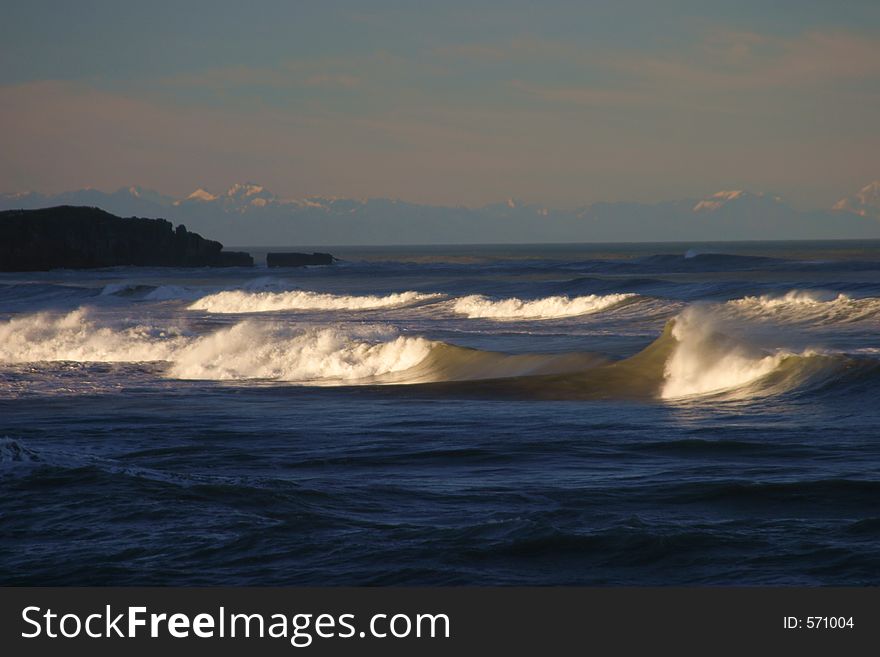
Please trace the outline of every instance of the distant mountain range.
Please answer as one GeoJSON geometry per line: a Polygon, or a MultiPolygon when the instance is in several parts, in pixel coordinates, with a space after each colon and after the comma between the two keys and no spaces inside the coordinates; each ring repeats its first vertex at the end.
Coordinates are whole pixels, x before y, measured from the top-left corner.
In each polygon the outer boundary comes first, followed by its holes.
{"type": "Polygon", "coordinates": [[[135,185],[110,192],[88,189],[45,195],[33,192],[0,194],[0,210],[37,208],[59,205],[96,206],[119,216],[164,217],[226,244],[244,246],[281,245],[572,242],[613,241],[694,241],[784,239],[880,238],[880,181],[871,183],[827,210],[798,211],[776,196],[739,190],[718,192],[708,197],[655,203],[597,203],[570,211],[555,210],[510,200],[477,208],[423,205],[382,198],[362,200],[313,197],[286,201],[254,183],[236,184],[218,195],[201,188],[179,200],[135,185]]]}

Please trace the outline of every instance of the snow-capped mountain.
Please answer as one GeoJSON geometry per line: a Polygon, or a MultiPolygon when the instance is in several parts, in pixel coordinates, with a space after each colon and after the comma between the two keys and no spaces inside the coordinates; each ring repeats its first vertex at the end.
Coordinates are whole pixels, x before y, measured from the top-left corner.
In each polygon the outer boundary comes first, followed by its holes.
{"type": "Polygon", "coordinates": [[[124,187],[110,193],[89,188],[50,196],[36,193],[0,194],[0,209],[32,208],[66,204],[96,206],[121,216],[163,217],[231,246],[288,245],[462,243],[633,241],[693,241],[771,239],[880,238],[880,213],[880,183],[873,183],[828,211],[801,212],[793,208],[778,196],[741,190],[724,190],[705,197],[654,203],[596,203],[570,211],[555,210],[511,199],[477,208],[425,205],[384,198],[359,199],[312,197],[291,200],[283,199],[256,183],[239,183],[222,192],[200,187],[178,200],[138,186],[124,187]]]}
{"type": "Polygon", "coordinates": [[[208,192],[200,187],[186,197],[185,199],[173,202],[175,206],[179,205],[182,203],[190,201],[197,202],[211,202],[217,200],[218,197],[208,192]]]}
{"type": "Polygon", "coordinates": [[[860,191],[853,195],[840,200],[833,207],[834,210],[851,212],[861,216],[880,220],[880,181],[875,181],[863,187],[860,191]]]}
{"type": "Polygon", "coordinates": [[[279,203],[277,197],[262,186],[252,183],[236,183],[222,194],[214,194],[200,187],[183,199],[173,202],[174,206],[184,206],[188,204],[215,204],[224,212],[231,212],[244,213],[254,208],[264,208],[270,205],[279,203]]]}
{"type": "Polygon", "coordinates": [[[743,208],[747,206],[756,207],[767,207],[783,203],[779,196],[772,196],[761,193],[754,193],[743,190],[730,190],[728,191],[719,191],[707,198],[699,200],[693,207],[693,212],[713,213],[734,207],[743,208]]]}

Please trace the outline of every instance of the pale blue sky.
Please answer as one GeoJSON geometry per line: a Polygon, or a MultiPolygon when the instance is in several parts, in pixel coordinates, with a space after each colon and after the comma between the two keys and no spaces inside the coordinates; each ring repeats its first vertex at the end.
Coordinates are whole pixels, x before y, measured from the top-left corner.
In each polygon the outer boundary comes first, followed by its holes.
{"type": "Polygon", "coordinates": [[[422,202],[476,205],[512,196],[563,208],[601,200],[656,200],[703,195],[718,189],[742,188],[779,193],[799,207],[822,207],[880,176],[880,3],[876,2],[379,2],[29,2],[3,8],[0,30],[0,119],[3,125],[0,191],[27,189],[50,192],[87,185],[106,189],[137,183],[177,195],[201,186],[219,190],[238,180],[257,180],[280,195],[387,196],[422,202]]]}

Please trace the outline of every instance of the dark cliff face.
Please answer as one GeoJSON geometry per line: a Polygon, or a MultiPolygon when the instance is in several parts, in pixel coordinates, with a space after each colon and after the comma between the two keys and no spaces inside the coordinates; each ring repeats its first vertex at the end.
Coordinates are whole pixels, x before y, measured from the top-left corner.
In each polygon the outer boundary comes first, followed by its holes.
{"type": "Polygon", "coordinates": [[[121,218],[96,208],[68,206],[0,212],[0,271],[30,271],[60,268],[91,268],[117,266],[174,266],[178,267],[219,266],[253,266],[253,259],[247,253],[222,252],[222,244],[188,231],[182,225],[175,228],[165,219],[121,218]]]}

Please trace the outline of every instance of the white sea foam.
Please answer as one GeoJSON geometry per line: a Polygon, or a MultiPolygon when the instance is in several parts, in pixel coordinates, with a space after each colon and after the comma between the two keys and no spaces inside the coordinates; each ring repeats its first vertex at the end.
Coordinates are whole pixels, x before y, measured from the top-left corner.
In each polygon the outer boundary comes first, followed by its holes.
{"type": "Polygon", "coordinates": [[[241,379],[269,379],[296,382],[348,382],[405,370],[415,366],[428,355],[434,343],[423,338],[401,336],[392,328],[381,326],[362,326],[351,330],[337,327],[299,328],[283,323],[243,321],[205,335],[195,336],[182,331],[144,326],[103,326],[81,309],[64,315],[37,314],[16,318],[0,324],[0,362],[17,363],[49,361],[104,362],[168,362],[167,376],[182,379],[234,380],[241,379]]]}
{"type": "Polygon", "coordinates": [[[531,320],[550,319],[575,316],[597,312],[620,304],[637,296],[630,293],[624,294],[594,295],[573,297],[563,296],[553,296],[529,301],[516,298],[496,300],[480,295],[471,295],[454,300],[453,307],[454,312],[473,318],[483,318],[501,320],[531,320]]]}
{"type": "Polygon", "coordinates": [[[131,283],[121,282],[123,283],[114,283],[105,285],[100,292],[100,296],[113,296],[133,291],[139,286],[131,283]]]}
{"type": "Polygon", "coordinates": [[[683,312],[675,319],[672,334],[677,344],[665,367],[665,379],[661,392],[662,398],[669,399],[717,393],[744,388],[774,372],[785,359],[796,354],[779,350],[769,354],[721,334],[709,312],[693,306],[683,312]]]}
{"type": "Polygon", "coordinates": [[[199,298],[205,292],[199,289],[176,285],[161,285],[152,290],[145,295],[143,299],[154,301],[163,301],[190,300],[199,298]]]}
{"type": "Polygon", "coordinates": [[[44,313],[17,317],[0,324],[0,362],[18,363],[46,361],[111,362],[139,362],[171,360],[175,351],[188,344],[188,338],[177,331],[140,325],[124,327],[100,326],[90,319],[86,310],[79,309],[63,315],[44,313]]]}
{"type": "Polygon", "coordinates": [[[832,323],[837,322],[851,322],[880,317],[880,299],[874,297],[862,298],[853,298],[844,294],[836,295],[812,291],[793,290],[781,296],[749,296],[727,302],[726,307],[740,315],[754,319],[771,319],[775,321],[832,323]]]}
{"type": "Polygon", "coordinates": [[[247,313],[288,310],[366,310],[401,307],[443,298],[442,294],[428,294],[409,291],[381,296],[371,295],[362,296],[340,295],[307,291],[267,292],[256,292],[236,290],[228,290],[202,297],[188,307],[192,310],[202,310],[214,313],[247,313]]]}
{"type": "Polygon", "coordinates": [[[282,325],[245,321],[196,340],[176,354],[168,375],[183,379],[210,379],[214,380],[265,379],[305,382],[352,382],[412,368],[424,359],[430,351],[432,343],[424,338],[400,336],[386,327],[361,328],[356,332],[333,327],[325,327],[298,331],[282,325]]]}

